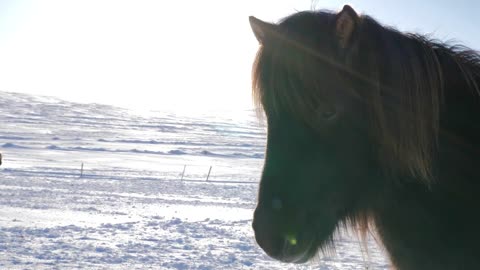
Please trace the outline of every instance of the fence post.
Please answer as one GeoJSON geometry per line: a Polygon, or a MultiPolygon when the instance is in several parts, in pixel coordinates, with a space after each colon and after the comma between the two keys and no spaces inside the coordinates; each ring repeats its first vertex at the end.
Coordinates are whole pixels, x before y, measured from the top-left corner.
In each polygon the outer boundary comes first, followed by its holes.
{"type": "Polygon", "coordinates": [[[83,172],[84,164],[82,161],[81,165],[80,178],[84,177],[83,176],[83,172]]]}
{"type": "Polygon", "coordinates": [[[209,171],[207,175],[206,181],[208,181],[209,177],[211,172],[212,166],[210,166],[209,171]]]}
{"type": "Polygon", "coordinates": [[[183,181],[184,175],[186,169],[186,165],[185,164],[181,175],[181,181],[183,181]]]}

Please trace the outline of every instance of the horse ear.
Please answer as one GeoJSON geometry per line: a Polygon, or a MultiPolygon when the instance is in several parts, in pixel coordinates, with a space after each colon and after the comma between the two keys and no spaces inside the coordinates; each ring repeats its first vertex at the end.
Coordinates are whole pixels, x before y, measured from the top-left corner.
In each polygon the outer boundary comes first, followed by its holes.
{"type": "Polygon", "coordinates": [[[268,37],[277,31],[278,26],[277,25],[268,23],[258,19],[253,16],[250,16],[249,19],[250,24],[256,38],[260,44],[264,44],[268,37]]]}
{"type": "Polygon", "coordinates": [[[340,13],[338,13],[336,21],[336,33],[339,43],[342,48],[346,48],[349,44],[351,40],[353,34],[357,26],[359,21],[359,17],[353,8],[348,5],[345,5],[340,13]]]}

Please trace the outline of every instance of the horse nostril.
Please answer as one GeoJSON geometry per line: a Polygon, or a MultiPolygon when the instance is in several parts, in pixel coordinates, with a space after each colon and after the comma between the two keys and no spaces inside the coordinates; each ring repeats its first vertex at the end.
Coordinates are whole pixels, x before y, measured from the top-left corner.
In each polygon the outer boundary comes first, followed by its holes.
{"type": "Polygon", "coordinates": [[[280,210],[283,206],[282,201],[280,199],[276,198],[275,198],[273,199],[272,200],[272,209],[276,210],[280,210]]]}

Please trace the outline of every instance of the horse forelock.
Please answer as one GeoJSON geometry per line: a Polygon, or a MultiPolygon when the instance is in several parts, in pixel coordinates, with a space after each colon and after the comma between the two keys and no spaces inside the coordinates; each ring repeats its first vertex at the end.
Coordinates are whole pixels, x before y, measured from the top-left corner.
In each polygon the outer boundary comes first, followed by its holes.
{"type": "MultiPolygon", "coordinates": [[[[328,90],[315,72],[320,62],[340,73],[346,74],[354,90],[352,94],[357,95],[369,110],[370,120],[370,130],[378,145],[378,160],[381,161],[386,172],[392,175],[412,176],[428,185],[434,181],[433,165],[440,128],[440,112],[445,84],[441,57],[449,57],[457,64],[469,86],[479,92],[478,78],[480,74],[480,58],[477,52],[431,40],[424,36],[413,34],[404,34],[392,28],[384,27],[368,16],[363,16],[357,32],[357,39],[354,50],[344,59],[337,59],[328,52],[322,52],[284,36],[280,45],[275,43],[262,45],[258,52],[253,67],[252,80],[253,97],[256,108],[273,112],[281,105],[313,125],[316,117],[311,113],[328,94],[328,90]]],[[[325,12],[317,15],[324,16],[325,12]]]]}
{"type": "MultiPolygon", "coordinates": [[[[276,42],[261,46],[257,53],[253,66],[252,73],[252,79],[253,98],[255,106],[259,111],[267,111],[273,115],[284,109],[297,116],[314,128],[316,119],[314,113],[319,104],[325,103],[329,100],[331,93],[329,88],[318,74],[319,62],[327,63],[333,67],[329,70],[332,71],[343,67],[332,56],[331,54],[319,53],[314,44],[307,44],[302,42],[298,37],[294,37],[291,33],[277,33],[276,42]]],[[[312,13],[304,13],[310,15],[312,13]]]]}

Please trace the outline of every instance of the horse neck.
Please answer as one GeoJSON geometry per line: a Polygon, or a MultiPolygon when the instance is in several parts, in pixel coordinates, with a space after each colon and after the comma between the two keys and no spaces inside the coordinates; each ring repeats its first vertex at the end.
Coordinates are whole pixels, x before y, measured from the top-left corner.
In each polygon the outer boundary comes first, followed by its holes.
{"type": "Polygon", "coordinates": [[[389,184],[374,209],[374,221],[378,232],[395,265],[400,269],[424,270],[443,269],[479,269],[479,261],[476,252],[480,238],[478,230],[480,226],[480,218],[474,214],[480,202],[478,194],[480,187],[480,105],[480,95],[464,75],[468,75],[480,87],[480,63],[466,63],[460,67],[457,59],[447,52],[439,51],[438,56],[442,69],[444,88],[440,116],[439,153],[437,161],[438,176],[431,188],[424,187],[421,182],[414,179],[408,179],[397,185],[389,184]]]}

